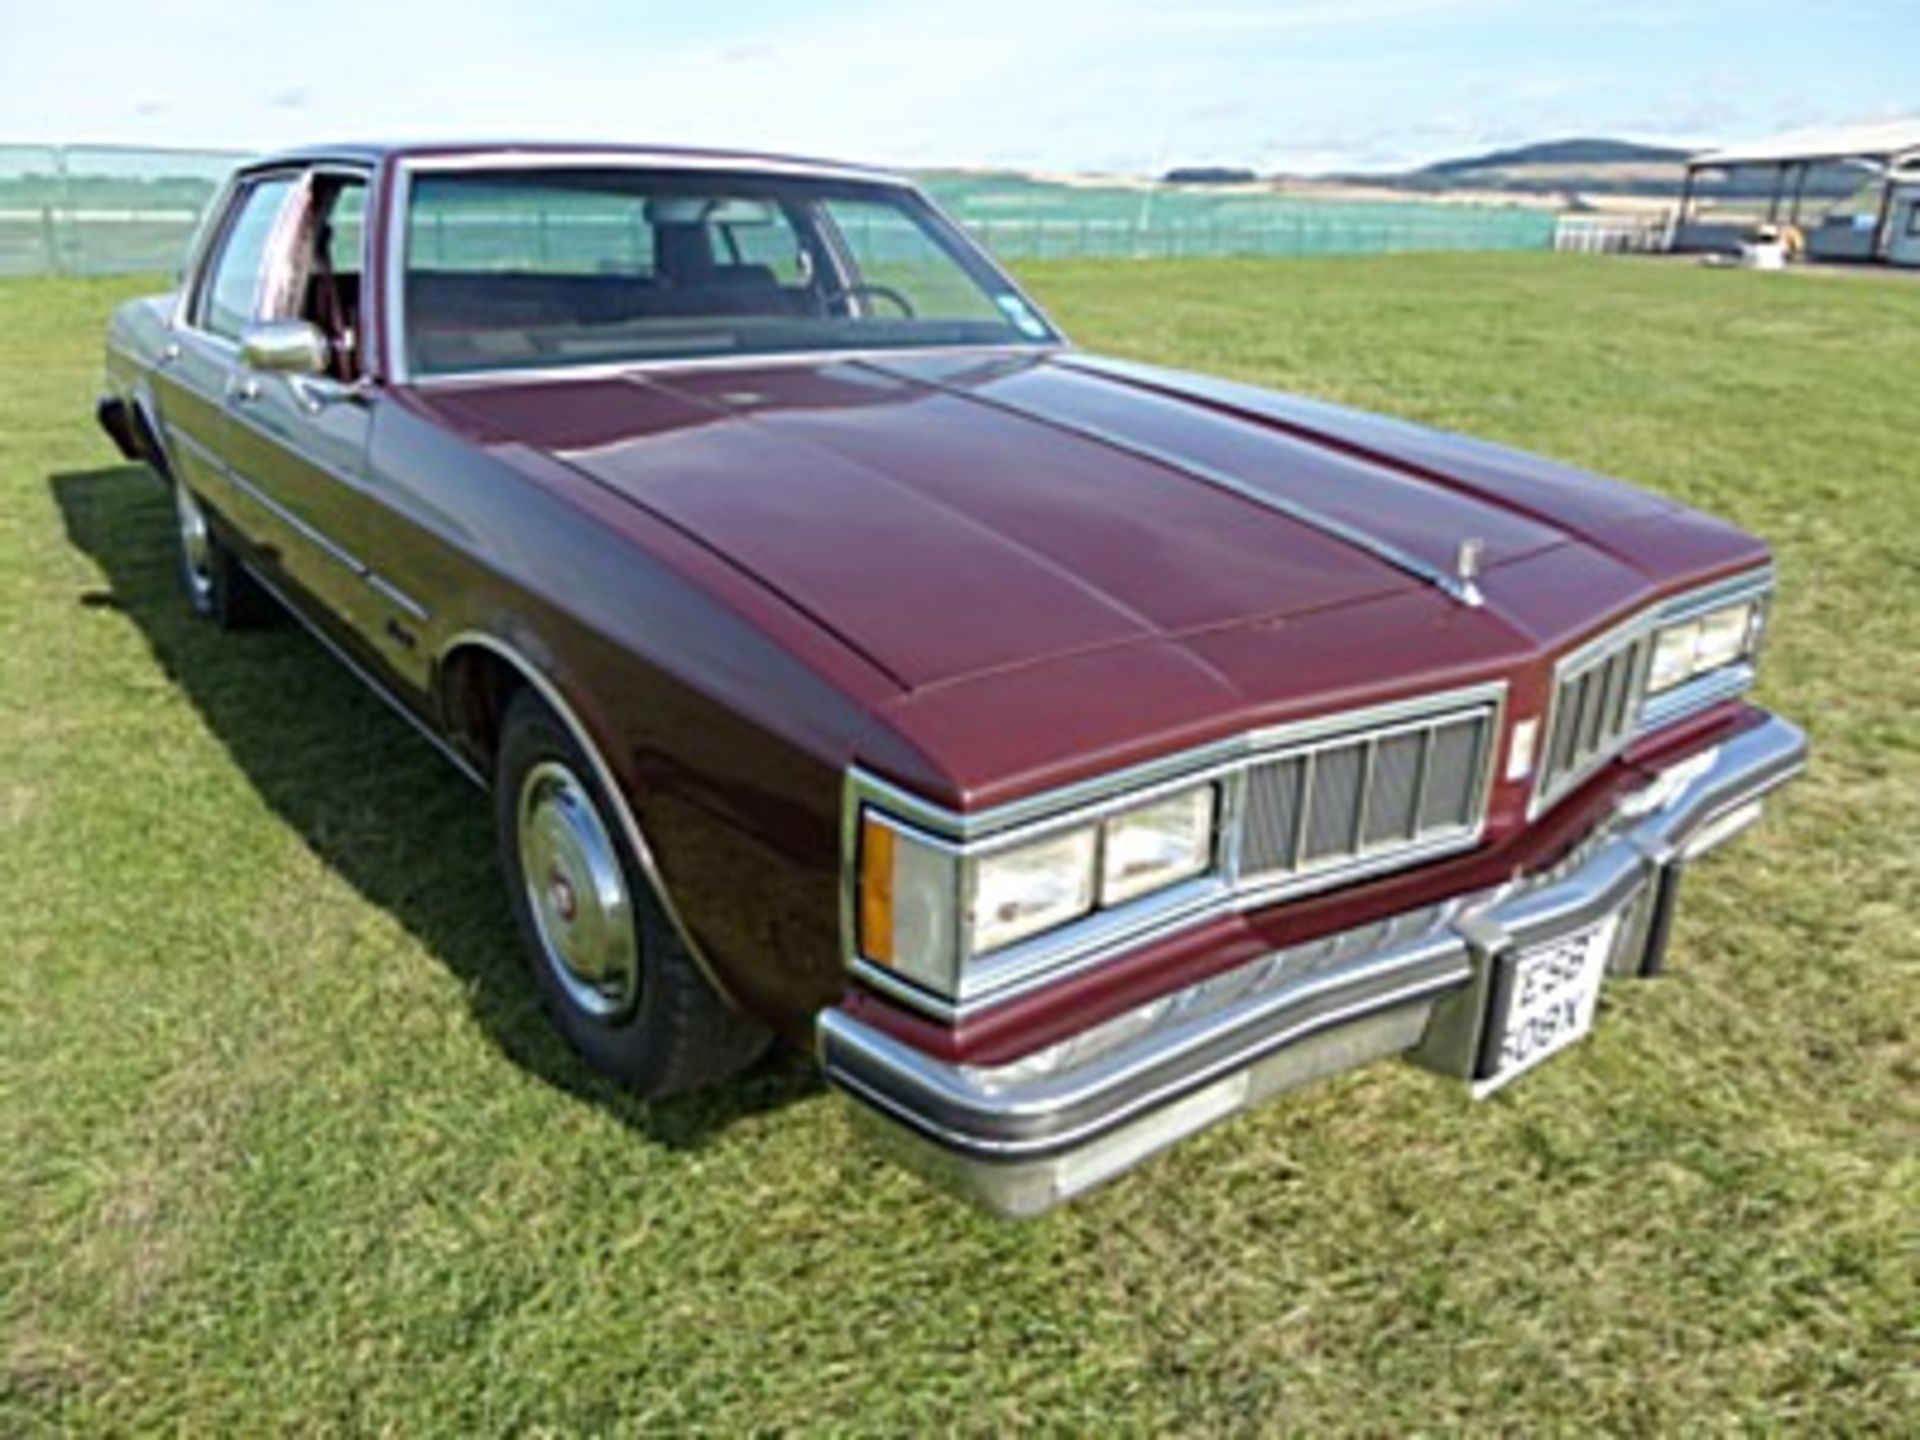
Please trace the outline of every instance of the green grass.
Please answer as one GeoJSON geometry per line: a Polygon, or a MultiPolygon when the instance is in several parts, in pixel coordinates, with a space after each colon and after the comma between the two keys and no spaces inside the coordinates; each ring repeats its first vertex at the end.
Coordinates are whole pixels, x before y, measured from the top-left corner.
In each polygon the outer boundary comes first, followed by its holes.
{"type": "Polygon", "coordinates": [[[1815,767],[1756,834],[1696,871],[1675,941],[1673,978],[1613,994],[1595,1038],[1489,1105],[1410,1066],[1377,1066],[1247,1114],[1067,1210],[1020,1228],[979,1219],[870,1158],[799,1059],[780,1060],[724,1093],[649,1109],[599,1082],[549,1037],[521,978],[493,872],[483,802],[293,628],[227,639],[188,619],[174,591],[165,499],[90,424],[104,315],[131,282],[0,283],[0,1431],[180,1429],[199,1433],[1088,1428],[1139,1430],[1903,1429],[1920,1405],[1920,975],[1920,450],[1920,286],[1889,280],[1759,276],[1632,261],[1462,258],[1033,268],[1029,278],[1082,343],[1309,391],[1491,435],[1645,482],[1751,526],[1778,544],[1782,589],[1762,696],[1812,730],[1815,767]]]}

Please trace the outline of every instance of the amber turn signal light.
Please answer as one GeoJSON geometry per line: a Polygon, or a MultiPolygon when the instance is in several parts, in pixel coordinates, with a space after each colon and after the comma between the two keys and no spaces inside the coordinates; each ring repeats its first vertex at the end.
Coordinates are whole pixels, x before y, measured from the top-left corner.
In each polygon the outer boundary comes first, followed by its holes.
{"type": "Polygon", "coordinates": [[[860,858],[859,949],[870,960],[890,964],[894,957],[893,892],[895,831],[867,815],[862,821],[860,858]]]}

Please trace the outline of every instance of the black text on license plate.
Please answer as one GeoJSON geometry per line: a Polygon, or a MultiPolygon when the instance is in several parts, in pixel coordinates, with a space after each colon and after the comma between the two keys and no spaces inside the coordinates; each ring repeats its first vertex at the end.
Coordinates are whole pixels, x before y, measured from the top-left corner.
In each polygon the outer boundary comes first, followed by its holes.
{"type": "Polygon", "coordinates": [[[1620,920],[1613,916],[1578,932],[1520,950],[1500,961],[1503,971],[1495,977],[1485,1050],[1486,1064],[1472,1089],[1476,1097],[1487,1095],[1579,1040],[1591,1030],[1607,963],[1620,920]]]}

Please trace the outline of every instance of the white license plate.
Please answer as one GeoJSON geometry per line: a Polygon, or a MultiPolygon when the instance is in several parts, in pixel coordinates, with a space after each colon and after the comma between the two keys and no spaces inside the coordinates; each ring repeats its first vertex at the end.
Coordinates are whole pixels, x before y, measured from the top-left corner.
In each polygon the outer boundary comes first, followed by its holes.
{"type": "Polygon", "coordinates": [[[1491,1040],[1492,1069],[1472,1086],[1476,1099],[1491,1093],[1576,1042],[1592,1029],[1607,963],[1620,922],[1617,914],[1585,929],[1522,951],[1507,960],[1504,1013],[1498,1005],[1500,987],[1496,986],[1495,1009],[1488,1022],[1497,1028],[1491,1040]]]}

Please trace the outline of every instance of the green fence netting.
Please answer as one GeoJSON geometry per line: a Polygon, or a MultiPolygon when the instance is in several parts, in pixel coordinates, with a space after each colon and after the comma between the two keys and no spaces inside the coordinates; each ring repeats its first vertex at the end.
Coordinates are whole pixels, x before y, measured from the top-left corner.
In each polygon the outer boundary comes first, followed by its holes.
{"type": "Polygon", "coordinates": [[[1550,213],[1522,208],[1408,202],[1331,200],[1240,188],[1193,188],[1037,181],[1018,176],[936,175],[923,176],[923,185],[997,255],[1007,259],[1274,255],[1360,255],[1412,250],[1542,249],[1551,247],[1556,222],[1550,213]]]}
{"type": "Polygon", "coordinates": [[[105,274],[173,270],[178,266],[201,212],[242,154],[111,147],[41,147],[0,145],[0,274],[105,274]]]}
{"type": "MultiPolygon", "coordinates": [[[[1005,259],[1356,255],[1415,250],[1544,249],[1553,244],[1554,218],[1532,209],[1406,202],[1346,202],[1240,189],[1147,188],[1119,183],[1052,182],[1013,176],[937,173],[923,177],[924,186],[994,252],[1005,259]]],[[[0,145],[0,275],[111,274],[176,270],[202,211],[241,153],[113,147],[0,145]]]]}

